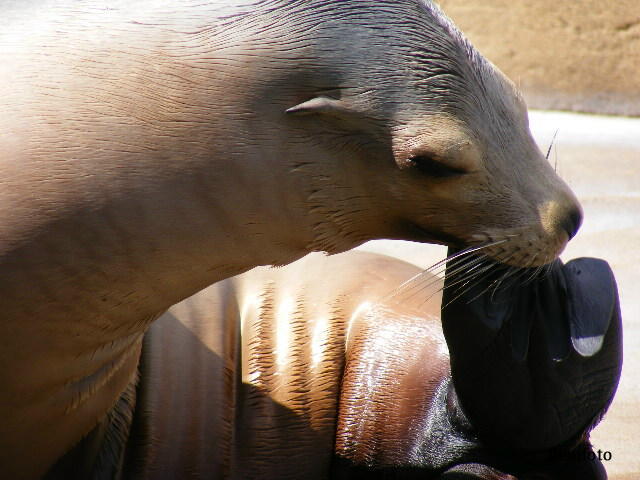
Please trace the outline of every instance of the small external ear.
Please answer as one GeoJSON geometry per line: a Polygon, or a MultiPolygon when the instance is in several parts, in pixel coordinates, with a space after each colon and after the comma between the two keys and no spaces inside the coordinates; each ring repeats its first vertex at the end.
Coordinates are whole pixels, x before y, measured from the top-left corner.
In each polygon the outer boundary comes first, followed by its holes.
{"type": "Polygon", "coordinates": [[[351,111],[343,101],[324,96],[318,96],[288,109],[284,112],[290,115],[302,115],[323,114],[341,117],[349,113],[351,111]]]}

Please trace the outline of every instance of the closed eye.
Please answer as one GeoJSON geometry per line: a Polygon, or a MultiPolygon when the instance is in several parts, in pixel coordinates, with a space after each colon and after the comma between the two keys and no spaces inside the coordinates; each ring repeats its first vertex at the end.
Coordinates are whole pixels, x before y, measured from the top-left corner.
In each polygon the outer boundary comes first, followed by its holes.
{"type": "Polygon", "coordinates": [[[465,170],[448,165],[430,156],[423,155],[419,155],[410,158],[409,161],[412,166],[422,173],[435,178],[445,178],[462,175],[468,173],[465,170]]]}

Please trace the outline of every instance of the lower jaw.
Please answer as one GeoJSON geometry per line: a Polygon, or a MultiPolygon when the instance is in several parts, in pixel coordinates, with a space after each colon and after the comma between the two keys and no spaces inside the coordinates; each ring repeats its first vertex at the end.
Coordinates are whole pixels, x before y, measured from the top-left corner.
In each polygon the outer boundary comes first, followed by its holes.
{"type": "MultiPolygon", "coordinates": [[[[398,226],[398,234],[396,238],[404,240],[442,245],[458,250],[481,245],[477,243],[465,241],[456,236],[430,230],[411,222],[405,222],[398,226]]],[[[524,268],[535,268],[550,264],[559,257],[565,247],[559,249],[555,255],[543,254],[534,255],[522,253],[515,251],[511,253],[500,244],[495,247],[488,247],[479,251],[499,263],[515,267],[524,268]]]]}
{"type": "Polygon", "coordinates": [[[425,228],[410,222],[408,222],[398,226],[398,234],[396,238],[404,240],[442,245],[458,249],[464,248],[468,246],[468,243],[457,237],[439,232],[436,232],[425,228]]]}
{"type": "Polygon", "coordinates": [[[557,259],[560,252],[555,256],[547,254],[527,254],[517,251],[509,253],[509,249],[493,249],[489,247],[481,252],[495,261],[510,266],[522,268],[535,268],[550,264],[557,259]]]}

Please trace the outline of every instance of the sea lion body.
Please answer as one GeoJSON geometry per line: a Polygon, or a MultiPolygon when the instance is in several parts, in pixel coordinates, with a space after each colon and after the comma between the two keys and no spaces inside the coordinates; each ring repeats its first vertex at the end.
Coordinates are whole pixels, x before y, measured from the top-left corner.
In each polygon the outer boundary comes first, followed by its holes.
{"type": "MultiPolygon", "coordinates": [[[[435,374],[416,379],[415,389],[425,396],[422,381],[439,383],[443,378],[434,372],[449,370],[446,346],[438,322],[439,299],[435,298],[424,309],[425,317],[390,322],[387,331],[373,338],[366,314],[378,298],[420,271],[412,265],[369,254],[356,252],[328,257],[314,253],[289,266],[277,269],[259,268],[216,284],[172,308],[152,325],[145,343],[139,389],[146,426],[133,428],[135,442],[144,445],[130,464],[143,459],[133,478],[181,478],[189,472],[197,472],[204,478],[330,478],[344,375],[362,376],[362,372],[347,373],[351,355],[363,356],[355,347],[357,338],[370,338],[368,355],[378,357],[390,376],[411,382],[411,376],[424,365],[435,374]],[[406,342],[412,335],[416,342],[406,342]]],[[[389,435],[378,431],[382,452],[392,445],[402,455],[412,440],[409,422],[389,435]]],[[[396,398],[389,389],[385,407],[393,418],[407,413],[406,408],[396,409],[413,398],[396,398]]]]}
{"type": "Polygon", "coordinates": [[[0,14],[0,179],[0,296],[3,308],[0,374],[0,407],[6,421],[0,425],[0,463],[12,478],[36,478],[103,418],[135,378],[143,334],[153,320],[172,305],[211,284],[259,265],[286,265],[311,251],[342,252],[372,238],[401,238],[459,246],[484,245],[488,255],[519,266],[541,265],[556,257],[580,224],[580,206],[537,148],[527,126],[526,109],[510,81],[481,57],[435,6],[419,0],[331,2],[327,1],[189,2],[45,2],[4,2],[0,14]]]}
{"type": "MultiPolygon", "coordinates": [[[[192,474],[211,479],[322,479],[333,478],[337,428],[340,434],[340,447],[359,465],[409,463],[408,458],[422,443],[433,398],[449,383],[448,352],[439,322],[440,294],[418,308],[423,299],[394,306],[394,312],[370,314],[377,301],[420,271],[417,267],[388,257],[361,252],[352,252],[328,257],[314,253],[286,267],[255,269],[211,286],[170,309],[152,324],[145,338],[135,402],[129,424],[117,423],[118,435],[107,433],[114,425],[100,432],[99,449],[91,451],[96,460],[88,461],[84,445],[49,478],[69,478],[78,457],[84,457],[87,470],[75,471],[75,478],[92,478],[110,471],[110,478],[162,479],[185,478],[192,474]],[[363,420],[359,428],[354,428],[353,419],[363,420]]],[[[446,448],[443,439],[438,449],[446,448]]]]}
{"type": "MultiPolygon", "coordinates": [[[[83,458],[87,469],[70,474],[71,459],[62,463],[50,478],[185,478],[193,475],[204,478],[251,479],[461,478],[483,480],[526,480],[543,474],[551,480],[606,478],[601,464],[590,458],[589,432],[597,421],[580,422],[579,415],[598,419],[610,401],[620,373],[620,321],[616,298],[598,303],[604,318],[603,348],[552,360],[549,346],[561,345],[576,333],[549,334],[534,312],[506,320],[503,328],[488,330],[484,323],[495,319],[473,317],[474,309],[444,319],[450,326],[446,340],[440,325],[440,294],[426,300],[423,294],[390,298],[397,286],[420,272],[416,267],[392,258],[359,251],[328,257],[314,253],[282,269],[259,268],[211,286],[170,309],[153,324],[146,336],[135,399],[119,405],[91,441],[70,458],[83,458]],[[518,322],[533,324],[528,359],[512,359],[509,331],[519,329],[518,322]],[[518,408],[535,427],[512,432],[506,419],[518,415],[518,408]],[[452,378],[447,342],[455,348],[451,353],[456,362],[478,362],[452,378]],[[546,418],[539,412],[552,407],[563,411],[564,430],[557,431],[556,418],[546,418]],[[547,376],[575,393],[567,399],[549,389],[547,376]],[[518,370],[527,364],[541,379],[532,379],[518,370]],[[474,339],[452,328],[473,331],[474,339]],[[486,368],[502,371],[493,377],[486,368]],[[490,434],[479,429],[490,423],[490,434]],[[482,389],[483,378],[492,391],[482,389]],[[545,446],[537,445],[537,438],[544,438],[545,446]],[[496,343],[483,343],[491,335],[496,343]]],[[[549,321],[561,326],[570,323],[563,308],[553,309],[549,321]]],[[[420,279],[438,291],[442,281],[426,272],[420,279]]]]}

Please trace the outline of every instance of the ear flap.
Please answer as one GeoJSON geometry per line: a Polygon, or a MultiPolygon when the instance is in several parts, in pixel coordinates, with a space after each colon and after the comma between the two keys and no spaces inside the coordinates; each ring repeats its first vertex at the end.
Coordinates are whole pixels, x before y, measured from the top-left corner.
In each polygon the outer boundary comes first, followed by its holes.
{"type": "Polygon", "coordinates": [[[339,100],[324,96],[318,96],[316,97],[304,102],[290,108],[285,111],[288,115],[293,115],[300,116],[304,115],[323,114],[338,117],[343,117],[353,112],[351,110],[343,100],[339,100]]]}

